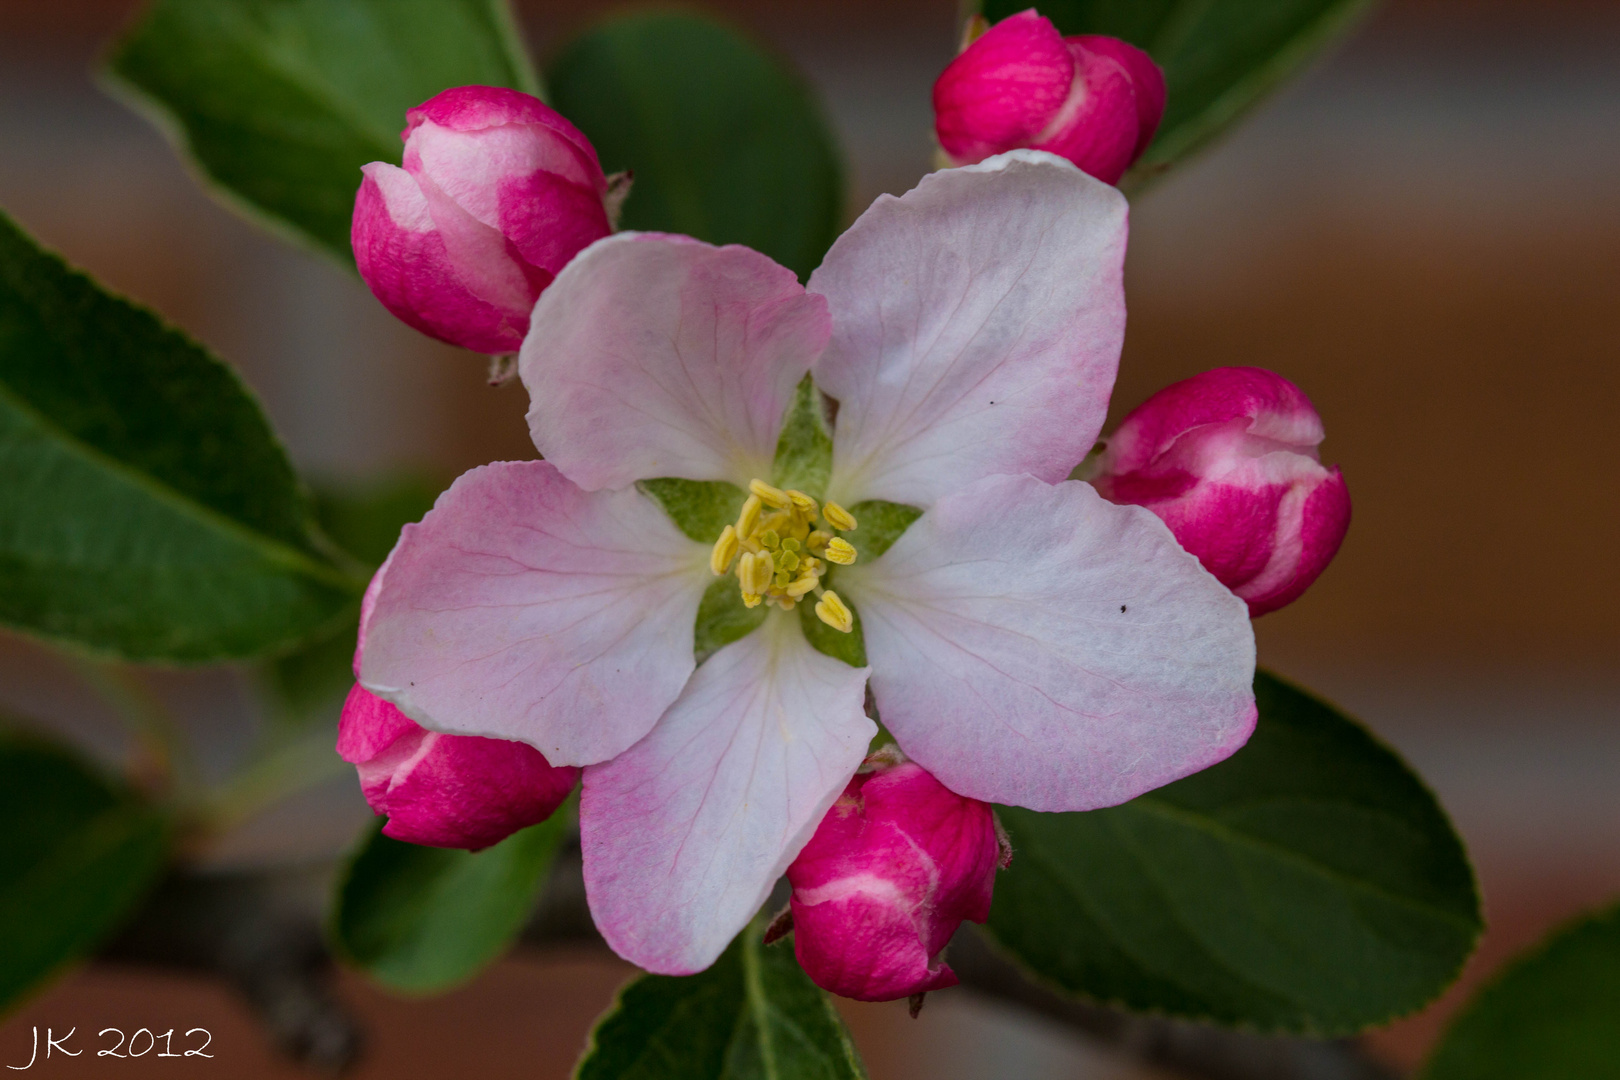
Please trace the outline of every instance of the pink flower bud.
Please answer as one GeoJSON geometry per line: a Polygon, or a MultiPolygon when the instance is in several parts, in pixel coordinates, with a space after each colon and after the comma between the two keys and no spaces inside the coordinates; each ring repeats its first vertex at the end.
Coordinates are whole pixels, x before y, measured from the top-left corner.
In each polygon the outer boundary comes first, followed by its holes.
{"type": "Polygon", "coordinates": [[[791,905],[796,954],[802,967],[820,987],[850,998],[873,1001],[890,1000],[956,985],[956,977],[940,955],[963,919],[983,923],[989,914],[995,871],[1006,862],[990,805],[952,793],[921,767],[891,752],[870,757],[820,824],[815,834],[786,872],[793,889],[791,905]]]}
{"type": "Polygon", "coordinates": [[[404,322],[436,338],[480,352],[495,354],[515,352],[523,340],[536,299],[575,253],[612,231],[604,200],[609,188],[592,145],[571,123],[535,97],[508,89],[471,86],[449,89],[407,112],[403,169],[379,161],[364,166],[352,225],[352,243],[359,271],[378,299],[404,322]]]}
{"type": "Polygon", "coordinates": [[[952,164],[966,165],[1018,147],[1045,150],[1066,158],[1087,173],[1114,184],[1147,147],[1162,117],[1166,93],[1163,73],[1145,52],[1119,39],[1095,35],[1061,37],[1051,21],[1031,9],[998,22],[966,47],[938,78],[933,91],[937,140],[952,164]]]}
{"type": "Polygon", "coordinates": [[[1165,388],[1131,412],[1108,439],[1091,483],[1112,502],[1144,506],[1165,520],[1181,545],[1248,605],[1253,617],[1290,604],[1317,578],[1337,552],[1351,520],[1350,498],[1339,469],[1321,466],[1317,448],[1324,436],[1323,424],[1302,390],[1281,376],[1259,368],[1233,367],[1212,370],[1165,388]]]}
{"type": "Polygon", "coordinates": [[[356,765],[363,793],[375,813],[389,816],[383,834],[412,844],[480,850],[518,830],[547,819],[569,795],[580,773],[576,767],[553,767],[538,750],[522,742],[430,732],[410,720],[392,704],[355,685],[342,711],[337,749],[343,759],[356,765]]]}

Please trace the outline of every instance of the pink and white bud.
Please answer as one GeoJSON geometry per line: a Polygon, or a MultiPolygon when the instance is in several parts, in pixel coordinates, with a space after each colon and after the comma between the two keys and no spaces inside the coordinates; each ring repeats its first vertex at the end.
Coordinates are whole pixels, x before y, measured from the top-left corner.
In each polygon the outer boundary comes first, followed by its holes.
{"type": "Polygon", "coordinates": [[[970,43],[939,77],[933,89],[936,137],[947,158],[955,165],[970,164],[1012,149],[1029,148],[1053,152],[1106,183],[1115,183],[1148,146],[1163,115],[1166,95],[1163,73],[1145,52],[1119,39],[1097,35],[1061,36],[1050,20],[1031,9],[1000,21],[970,43]]]}
{"type": "Polygon", "coordinates": [[[1318,447],[1324,436],[1322,421],[1303,392],[1295,384],[1263,368],[1231,367],[1212,370],[1164,388],[1131,412],[1108,439],[1090,480],[1100,493],[1115,503],[1141,505],[1166,521],[1179,542],[1258,616],[1291,603],[1321,574],[1338,550],[1350,523],[1351,503],[1341,471],[1320,465],[1318,447]]]}
{"type": "Polygon", "coordinates": [[[577,767],[553,767],[538,750],[523,742],[431,732],[414,723],[391,703],[355,685],[342,709],[337,750],[342,759],[356,765],[365,799],[376,814],[389,816],[382,833],[396,839],[419,845],[477,850],[490,846],[514,832],[547,819],[570,794],[580,773],[577,767]]]}
{"type": "Polygon", "coordinates": [[[612,232],[606,202],[609,186],[592,145],[578,129],[539,99],[510,89],[470,86],[449,89],[407,112],[403,168],[376,161],[363,167],[364,179],[356,199],[351,238],[359,271],[378,299],[401,320],[433,337],[486,354],[514,353],[522,343],[536,299],[577,251],[612,232]]]}
{"type": "Polygon", "coordinates": [[[818,986],[846,997],[871,1001],[892,1000],[956,985],[957,979],[940,954],[964,919],[982,923],[989,915],[994,875],[1007,858],[989,805],[951,792],[925,770],[892,751],[869,756],[786,873],[793,888],[791,903],[795,952],[802,967],[818,986]]]}

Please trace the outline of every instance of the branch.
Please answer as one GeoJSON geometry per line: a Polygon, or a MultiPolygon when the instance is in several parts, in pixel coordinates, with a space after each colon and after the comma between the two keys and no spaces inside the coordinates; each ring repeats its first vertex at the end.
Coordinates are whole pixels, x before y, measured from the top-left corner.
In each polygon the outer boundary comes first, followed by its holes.
{"type": "Polygon", "coordinates": [[[242,994],[280,1051],[304,1066],[328,1073],[338,1073],[358,1059],[362,1042],[360,1028],[330,990],[334,965],[325,944],[316,908],[298,894],[309,892],[306,884],[288,876],[268,873],[202,874],[178,870],[167,877],[128,926],[100,952],[101,961],[183,970],[220,976],[242,994]]]}

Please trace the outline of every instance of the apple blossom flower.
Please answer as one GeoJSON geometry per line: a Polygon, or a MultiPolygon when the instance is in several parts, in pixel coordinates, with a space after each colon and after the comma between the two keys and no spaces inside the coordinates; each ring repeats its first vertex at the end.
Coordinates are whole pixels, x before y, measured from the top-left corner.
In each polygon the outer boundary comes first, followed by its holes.
{"type": "Polygon", "coordinates": [[[449,89],[407,112],[403,169],[380,161],[366,165],[353,212],[352,244],[359,272],[379,300],[405,323],[440,340],[488,354],[511,354],[519,348],[536,298],[578,251],[611,232],[606,202],[610,188],[592,145],[578,129],[539,99],[517,91],[483,85],[449,89]]]}
{"type": "MultiPolygon", "coordinates": [[[[337,753],[356,766],[363,794],[375,814],[389,816],[382,830],[388,837],[420,845],[480,850],[549,817],[572,791],[580,771],[575,767],[553,767],[540,752],[522,741],[430,732],[410,720],[393,705],[356,684],[346,699],[339,722],[337,753]]],[[[362,602],[362,628],[353,663],[358,675],[365,644],[364,625],[384,574],[378,571],[362,602]]]]}
{"type": "Polygon", "coordinates": [[[1249,605],[1251,617],[1275,610],[1297,599],[1333,559],[1348,529],[1352,506],[1340,469],[1321,466],[1317,449],[1325,434],[1323,424],[1305,394],[1293,382],[1263,368],[1229,367],[1208,371],[1160,390],[1125,417],[1092,467],[1091,481],[1102,495],[1115,503],[1141,505],[1164,519],[1181,544],[1249,605]]]}
{"type": "Polygon", "coordinates": [[[960,166],[1022,146],[1051,152],[1068,159],[1088,173],[1108,183],[1115,183],[1150,144],[1164,111],[1166,92],[1163,73],[1146,53],[1121,39],[1098,35],[1061,36],[1050,20],[1030,9],[1000,21],[972,41],[941,75],[933,88],[936,138],[949,161],[960,166]]]}
{"type": "Polygon", "coordinates": [[[995,873],[1010,857],[988,804],[955,794],[914,763],[888,748],[867,758],[786,873],[793,889],[790,905],[795,952],[802,968],[817,985],[846,997],[871,1001],[893,1000],[955,985],[959,981],[940,955],[963,920],[983,923],[988,917],[995,873]]]}
{"type": "Polygon", "coordinates": [[[1020,150],[971,167],[935,172],[902,198],[882,196],[834,245],[807,286],[759,252],[668,235],[619,233],[580,253],[538,301],[519,362],[540,460],[491,464],[462,475],[421,523],[404,528],[365,619],[361,684],[430,730],[524,739],[556,764],[583,766],[580,821],[588,901],[598,927],[618,954],[653,972],[684,974],[706,968],[755,913],[861,764],[876,728],[864,709],[867,688],[904,753],[964,797],[1046,810],[1081,810],[1115,804],[1228,757],[1252,731],[1254,643],[1245,609],[1147,510],[1110,504],[1068,474],[1094,443],[1107,408],[1124,330],[1125,198],[1055,155],[1020,150]],[[796,488],[776,483],[777,443],[805,375],[839,404],[822,477],[796,488]],[[686,535],[652,493],[671,479],[716,483],[740,502],[738,519],[699,539],[686,535]],[[696,663],[694,622],[707,593],[760,620],[696,663]],[[811,645],[800,620],[834,637],[860,629],[867,665],[854,666],[811,645]],[[865,538],[895,506],[920,515],[883,551],[865,538]]]}

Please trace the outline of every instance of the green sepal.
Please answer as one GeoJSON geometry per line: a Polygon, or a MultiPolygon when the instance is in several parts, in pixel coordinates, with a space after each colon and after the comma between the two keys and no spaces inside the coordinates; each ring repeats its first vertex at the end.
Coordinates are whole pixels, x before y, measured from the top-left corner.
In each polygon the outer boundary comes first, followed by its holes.
{"type": "Polygon", "coordinates": [[[700,664],[720,648],[745,636],[760,626],[771,609],[763,603],[751,609],[743,604],[738,580],[733,573],[715,579],[704,592],[696,617],[694,639],[694,654],[700,664]]]}
{"type": "Polygon", "coordinates": [[[808,373],[798,385],[776,448],[771,483],[782,489],[800,491],[818,500],[823,500],[831,469],[832,438],[827,425],[823,397],[808,373]]]}
{"type": "MultiPolygon", "coordinates": [[[[855,667],[866,667],[868,663],[864,646],[864,639],[859,611],[846,595],[838,593],[839,597],[850,610],[853,617],[853,627],[849,633],[844,633],[821,621],[814,611],[816,598],[813,594],[805,597],[796,607],[805,638],[816,650],[855,667]]],[[[834,592],[839,591],[831,584],[837,573],[833,569],[823,583],[834,592]]]]}
{"type": "Polygon", "coordinates": [[[707,970],[686,977],[644,975],[627,985],[593,1030],[588,1047],[574,1074],[576,1080],[864,1080],[866,1074],[850,1036],[827,995],[813,984],[798,965],[790,944],[761,944],[765,921],[757,917],[707,970]]]}
{"type": "Polygon", "coordinates": [[[700,481],[677,478],[655,478],[638,482],[638,488],[658,503],[686,536],[700,543],[713,545],[726,525],[735,524],[747,494],[735,485],[724,481],[700,481]]]}
{"type": "Polygon", "coordinates": [[[867,500],[848,508],[857,521],[857,529],[848,537],[858,551],[861,560],[869,561],[883,555],[922,514],[922,510],[908,505],[880,500],[867,500]]]}

